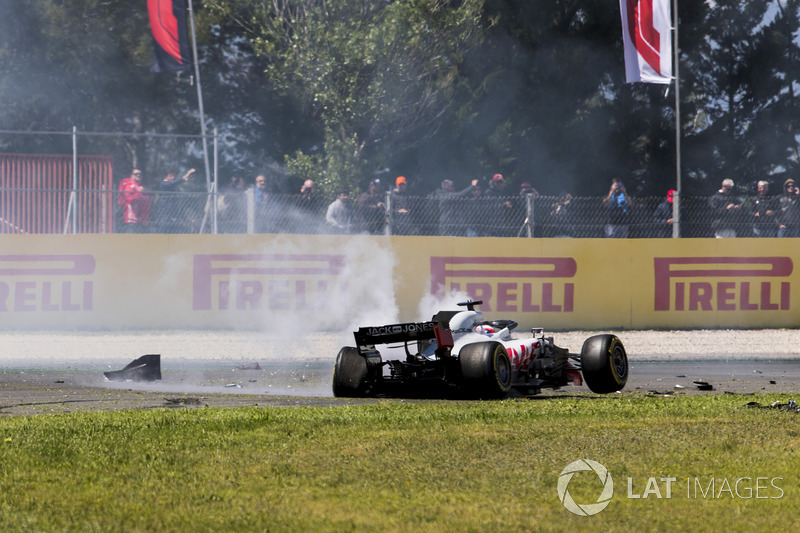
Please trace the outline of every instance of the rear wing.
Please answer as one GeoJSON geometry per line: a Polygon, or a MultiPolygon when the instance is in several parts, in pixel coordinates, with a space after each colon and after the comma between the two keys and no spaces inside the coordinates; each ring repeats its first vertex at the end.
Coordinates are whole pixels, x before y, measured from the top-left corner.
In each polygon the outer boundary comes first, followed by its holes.
{"type": "Polygon", "coordinates": [[[436,322],[428,321],[430,322],[406,323],[368,327],[362,327],[354,333],[355,341],[358,347],[402,342],[435,339],[435,332],[436,322]]]}
{"type": "Polygon", "coordinates": [[[440,347],[453,347],[453,341],[447,321],[436,320],[439,315],[433,317],[434,321],[404,323],[380,326],[364,327],[359,328],[354,334],[355,342],[361,354],[375,350],[375,345],[421,341],[435,339],[440,347]]]}

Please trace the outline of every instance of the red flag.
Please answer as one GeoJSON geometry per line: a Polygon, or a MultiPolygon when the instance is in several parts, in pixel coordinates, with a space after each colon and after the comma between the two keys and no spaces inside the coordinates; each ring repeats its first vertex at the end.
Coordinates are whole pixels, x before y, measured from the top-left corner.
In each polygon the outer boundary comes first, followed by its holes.
{"type": "Polygon", "coordinates": [[[191,63],[186,12],[186,0],[148,0],[148,8],[151,27],[154,39],[154,61],[150,71],[157,73],[181,71],[191,69],[191,63]]]}
{"type": "Polygon", "coordinates": [[[670,0],[620,0],[623,39],[627,82],[640,82],[670,84],[672,77],[672,49],[670,11],[670,0]]]}

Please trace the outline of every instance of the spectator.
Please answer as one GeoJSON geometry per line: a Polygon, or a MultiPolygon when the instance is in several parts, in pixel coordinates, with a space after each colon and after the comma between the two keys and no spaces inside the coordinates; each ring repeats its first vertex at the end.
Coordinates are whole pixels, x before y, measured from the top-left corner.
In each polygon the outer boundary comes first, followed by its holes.
{"type": "Polygon", "coordinates": [[[277,206],[271,195],[265,175],[259,175],[255,178],[254,185],[248,192],[252,194],[254,203],[255,233],[272,233],[275,229],[275,221],[277,217],[276,208],[277,206]]]}
{"type": "Polygon", "coordinates": [[[779,208],[780,212],[778,216],[779,223],[779,227],[777,236],[781,238],[786,237],[800,237],[800,200],[799,191],[794,180],[790,178],[784,182],[783,189],[784,191],[779,200],[779,208]]]}
{"type": "Polygon", "coordinates": [[[549,214],[550,221],[548,235],[557,238],[570,238],[575,237],[574,215],[571,203],[572,201],[572,194],[565,192],[561,192],[557,198],[549,214]]]}
{"type": "Polygon", "coordinates": [[[668,238],[673,236],[673,201],[676,190],[668,190],[666,197],[656,208],[653,214],[653,219],[656,226],[654,237],[661,238],[668,238]]]}
{"type": "Polygon", "coordinates": [[[182,203],[184,199],[180,197],[181,187],[195,171],[195,169],[191,169],[178,180],[175,172],[169,171],[159,185],[159,194],[156,205],[157,209],[159,231],[163,233],[182,233],[184,229],[183,225],[184,221],[181,210],[182,203]]]}
{"type": "Polygon", "coordinates": [[[607,196],[602,200],[607,209],[607,222],[605,226],[605,236],[611,238],[628,238],[628,222],[631,206],[631,201],[627,193],[624,185],[621,179],[617,178],[613,178],[610,190],[607,196]]]}
{"type": "Polygon", "coordinates": [[[315,186],[314,181],[310,179],[306,179],[301,187],[300,192],[302,198],[307,199],[313,198],[315,195],[315,186]]]}
{"type": "Polygon", "coordinates": [[[512,200],[505,191],[505,184],[504,177],[498,173],[493,176],[489,186],[483,194],[484,198],[489,199],[484,204],[489,211],[489,220],[493,222],[492,226],[495,230],[490,232],[494,236],[510,236],[516,233],[516,229],[513,219],[514,206],[512,200]]]}
{"type": "Polygon", "coordinates": [[[134,169],[129,179],[121,181],[120,188],[122,201],[123,219],[123,232],[128,233],[146,233],[148,229],[152,199],[151,195],[145,191],[142,181],[142,172],[138,169],[134,169]]]}
{"type": "Polygon", "coordinates": [[[314,181],[310,179],[305,179],[301,187],[299,195],[294,195],[286,199],[285,210],[285,218],[288,230],[295,233],[317,233],[319,229],[313,221],[318,221],[320,212],[322,208],[319,196],[316,191],[314,181]]]}
{"type": "Polygon", "coordinates": [[[326,213],[326,222],[328,229],[331,233],[346,234],[350,233],[352,218],[351,209],[349,203],[349,193],[345,190],[340,190],[337,194],[337,199],[328,206],[326,213]]]}
{"type": "Polygon", "coordinates": [[[124,229],[123,222],[126,203],[123,191],[127,188],[129,182],[133,180],[133,173],[137,172],[141,173],[140,169],[133,169],[130,176],[122,179],[119,184],[118,189],[118,193],[116,197],[116,203],[119,208],[117,211],[117,216],[115,224],[119,231],[123,233],[124,229]]]}
{"type": "Polygon", "coordinates": [[[217,201],[217,211],[219,231],[222,233],[243,233],[247,232],[246,215],[245,186],[244,178],[237,176],[232,176],[229,181],[222,189],[217,201]]]}
{"type": "Polygon", "coordinates": [[[529,194],[533,195],[536,198],[540,196],[537,190],[528,182],[523,182],[520,187],[520,196],[525,196],[529,194]]]}
{"type": "Polygon", "coordinates": [[[733,193],[734,183],[732,179],[724,179],[721,185],[721,189],[709,199],[709,207],[711,208],[714,218],[712,222],[712,227],[716,238],[731,238],[737,236],[737,229],[742,223],[742,199],[737,197],[733,193]]]}
{"type": "Polygon", "coordinates": [[[383,234],[385,229],[386,215],[385,201],[382,185],[380,179],[374,178],[370,183],[367,191],[361,194],[358,200],[357,209],[358,220],[361,230],[373,234],[383,234]]]}
{"type": "Polygon", "coordinates": [[[391,195],[392,217],[392,233],[399,235],[412,235],[411,212],[409,199],[406,194],[407,180],[403,175],[396,178],[396,184],[391,195]]]}
{"type": "Polygon", "coordinates": [[[463,226],[460,219],[460,208],[464,204],[459,204],[459,200],[464,198],[472,193],[477,187],[478,179],[472,180],[471,185],[462,191],[456,192],[453,181],[448,179],[442,181],[440,189],[436,190],[436,195],[439,205],[439,225],[440,235],[447,236],[458,236],[464,234],[462,230],[463,226]]]}
{"type": "Polygon", "coordinates": [[[773,196],[769,196],[769,182],[762,180],[757,183],[757,195],[750,198],[750,208],[755,221],[752,229],[754,237],[776,237],[777,233],[776,215],[778,211],[779,199],[773,196]]]}

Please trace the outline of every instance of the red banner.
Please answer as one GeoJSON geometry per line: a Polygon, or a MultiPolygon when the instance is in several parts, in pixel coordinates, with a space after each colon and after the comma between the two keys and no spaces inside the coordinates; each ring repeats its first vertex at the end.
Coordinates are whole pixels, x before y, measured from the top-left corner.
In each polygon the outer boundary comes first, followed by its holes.
{"type": "Polygon", "coordinates": [[[186,10],[186,0],[148,0],[148,8],[151,27],[154,40],[154,61],[151,68],[151,72],[171,72],[188,70],[192,67],[190,52],[186,10]]]}

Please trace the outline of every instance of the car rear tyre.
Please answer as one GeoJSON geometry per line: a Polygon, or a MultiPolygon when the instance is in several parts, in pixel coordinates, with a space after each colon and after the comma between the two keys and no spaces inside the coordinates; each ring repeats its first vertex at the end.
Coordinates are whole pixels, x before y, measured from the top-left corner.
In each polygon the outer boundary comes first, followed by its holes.
{"type": "Polygon", "coordinates": [[[495,342],[483,342],[466,345],[459,351],[459,358],[462,372],[465,382],[465,391],[468,395],[488,399],[500,399],[505,397],[511,388],[512,370],[510,360],[506,351],[502,344],[495,342]]]}
{"type": "Polygon", "coordinates": [[[581,363],[584,380],[591,391],[602,394],[614,392],[621,390],[627,382],[629,370],[626,352],[620,339],[614,335],[604,334],[590,337],[584,342],[581,352],[581,363]]]}
{"type": "Polygon", "coordinates": [[[336,360],[333,377],[332,389],[335,397],[365,397],[368,393],[367,379],[369,372],[366,358],[359,353],[357,348],[353,347],[343,347],[338,354],[336,360]]]}

